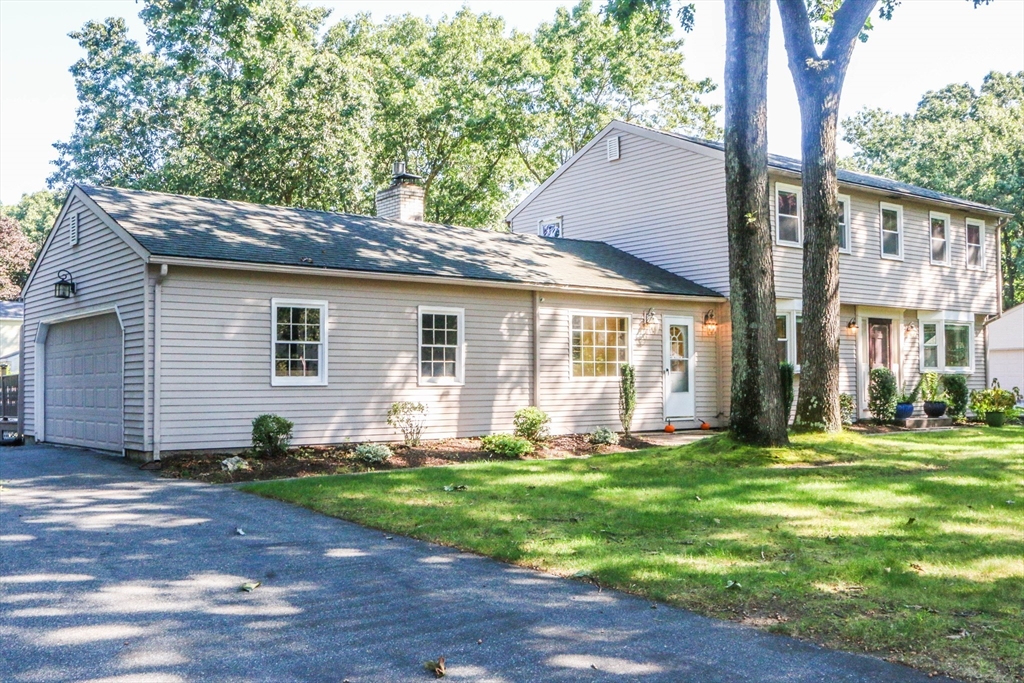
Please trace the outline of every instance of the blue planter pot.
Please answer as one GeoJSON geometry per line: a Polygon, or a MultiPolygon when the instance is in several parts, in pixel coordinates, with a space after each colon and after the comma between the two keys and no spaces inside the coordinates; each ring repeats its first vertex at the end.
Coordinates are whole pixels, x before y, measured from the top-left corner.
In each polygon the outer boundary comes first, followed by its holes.
{"type": "Polygon", "coordinates": [[[898,403],[896,406],[895,419],[901,420],[911,417],[914,411],[914,404],[910,403],[898,403]]]}

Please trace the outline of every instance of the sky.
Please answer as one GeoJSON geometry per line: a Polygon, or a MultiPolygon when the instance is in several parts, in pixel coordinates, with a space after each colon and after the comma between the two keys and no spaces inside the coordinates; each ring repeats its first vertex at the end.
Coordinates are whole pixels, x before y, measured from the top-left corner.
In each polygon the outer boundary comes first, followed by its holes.
{"type": "MultiPolygon", "coordinates": [[[[52,143],[68,139],[73,131],[77,99],[69,68],[84,53],[67,34],[89,21],[119,15],[127,20],[133,38],[145,40],[144,26],[138,16],[141,5],[132,0],[0,0],[0,203],[14,204],[23,193],[43,189],[55,155],[52,143]]],[[[898,112],[911,112],[925,92],[956,82],[978,87],[988,71],[1024,71],[1024,0],[999,0],[975,10],[969,0],[903,0],[891,21],[877,21],[869,41],[856,47],[842,96],[840,118],[849,117],[861,109],[879,107],[898,112]]],[[[509,26],[528,33],[553,17],[556,7],[575,4],[564,0],[453,0],[309,0],[305,3],[333,8],[329,21],[367,11],[378,21],[389,15],[409,13],[436,18],[454,13],[462,7],[503,16],[509,26]]],[[[769,71],[769,149],[775,153],[799,157],[799,110],[785,54],[781,26],[773,6],[769,71]]],[[[723,78],[725,41],[724,10],[720,0],[696,0],[696,25],[692,33],[682,34],[690,77],[709,77],[720,85],[723,78]]],[[[720,86],[706,101],[722,104],[723,93],[720,86]]],[[[848,144],[840,144],[840,155],[851,154],[848,144]]]]}

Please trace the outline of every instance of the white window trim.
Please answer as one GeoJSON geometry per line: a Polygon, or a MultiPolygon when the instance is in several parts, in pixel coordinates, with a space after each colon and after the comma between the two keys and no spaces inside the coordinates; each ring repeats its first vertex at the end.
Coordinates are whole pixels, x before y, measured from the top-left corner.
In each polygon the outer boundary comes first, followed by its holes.
{"type": "Polygon", "coordinates": [[[967,269],[977,271],[985,271],[986,267],[986,248],[985,250],[986,235],[985,222],[979,219],[967,218],[965,222],[964,236],[965,244],[965,265],[967,269]],[[980,246],[981,250],[980,266],[974,266],[970,265],[969,257],[968,226],[974,225],[979,227],[980,246]]]}
{"type": "Polygon", "coordinates": [[[847,247],[838,249],[840,254],[852,254],[852,229],[850,224],[851,216],[851,200],[849,195],[839,194],[837,199],[843,203],[843,228],[845,232],[847,247]]]}
{"type": "Polygon", "coordinates": [[[538,220],[536,233],[538,236],[542,236],[542,226],[546,224],[558,223],[558,238],[562,238],[564,235],[563,216],[556,216],[545,219],[538,220]]]}
{"type": "Polygon", "coordinates": [[[878,214],[879,222],[879,251],[881,259],[904,261],[904,237],[903,206],[880,201],[878,214]],[[883,210],[894,210],[897,214],[897,232],[899,239],[899,251],[898,255],[886,254],[884,250],[884,232],[883,210]]]}
{"type": "Polygon", "coordinates": [[[786,339],[787,357],[780,360],[790,363],[794,369],[794,374],[800,374],[801,368],[796,361],[796,354],[797,336],[796,321],[797,317],[802,317],[802,308],[795,305],[801,303],[795,300],[795,304],[786,304],[780,303],[777,308],[776,317],[786,317],[786,339]]]}
{"type": "MultiPolygon", "coordinates": [[[[952,242],[950,238],[951,224],[951,219],[950,214],[930,211],[929,216],[927,230],[929,260],[932,265],[951,266],[951,250],[952,242]],[[932,221],[937,218],[943,220],[945,224],[944,236],[946,245],[945,252],[945,260],[936,260],[933,258],[931,225],[932,221]]],[[[965,231],[965,240],[966,238],[966,229],[965,231]]]]}
{"type": "Polygon", "coordinates": [[[776,245],[798,248],[802,249],[803,243],[803,224],[802,201],[802,187],[776,182],[774,196],[775,234],[776,245]],[[779,193],[781,191],[795,193],[797,198],[797,203],[798,233],[796,242],[780,239],[780,232],[779,193]]]}
{"type": "Polygon", "coordinates": [[[271,386],[328,386],[328,301],[314,300],[271,298],[270,330],[270,368],[271,386]],[[276,356],[275,356],[277,313],[278,307],[289,307],[320,308],[320,334],[319,373],[318,377],[278,377],[275,372],[276,356]]]}
{"type": "Polygon", "coordinates": [[[918,311],[919,332],[918,336],[919,354],[919,365],[922,372],[931,372],[943,374],[972,374],[976,371],[975,336],[976,331],[974,316],[971,312],[955,311],[918,311]],[[945,362],[945,324],[967,325],[969,329],[969,338],[968,349],[969,363],[968,367],[948,367],[945,362]],[[924,357],[924,337],[923,326],[927,324],[936,324],[937,348],[938,367],[926,367],[924,357]]]}
{"type": "Polygon", "coordinates": [[[418,386],[461,386],[465,385],[464,372],[466,350],[465,331],[465,309],[454,307],[441,307],[425,305],[419,305],[417,311],[416,362],[418,386]],[[458,319],[458,341],[456,351],[456,378],[423,377],[422,372],[422,316],[425,314],[457,315],[458,319]]]}
{"type": "Polygon", "coordinates": [[[633,334],[632,315],[628,313],[599,310],[569,310],[566,317],[567,335],[567,372],[569,381],[610,381],[619,382],[619,375],[609,376],[574,376],[573,370],[572,347],[572,317],[577,316],[625,318],[627,322],[627,358],[625,362],[631,364],[633,360],[633,334]]]}

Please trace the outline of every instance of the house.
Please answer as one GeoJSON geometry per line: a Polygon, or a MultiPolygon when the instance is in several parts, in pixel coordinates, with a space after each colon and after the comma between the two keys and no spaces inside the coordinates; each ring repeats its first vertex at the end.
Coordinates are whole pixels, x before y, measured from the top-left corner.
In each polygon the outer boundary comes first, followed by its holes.
{"type": "Polygon", "coordinates": [[[987,324],[988,340],[988,354],[989,376],[994,379],[998,379],[1002,387],[1008,389],[1015,387],[1024,390],[1024,304],[1017,304],[987,324]]]}
{"type": "Polygon", "coordinates": [[[7,301],[0,301],[0,375],[19,373],[20,346],[21,331],[24,311],[23,303],[19,302],[7,301]]]}
{"type": "MultiPolygon", "coordinates": [[[[985,319],[1000,313],[999,230],[1010,214],[999,209],[875,176],[840,170],[840,297],[842,321],[840,343],[840,391],[855,396],[859,417],[869,417],[867,387],[870,369],[883,366],[893,369],[901,385],[910,388],[924,371],[965,374],[972,390],[987,386],[985,319]]],[[[729,273],[723,145],[717,143],[616,121],[610,124],[526,198],[506,218],[516,234],[538,234],[558,238],[602,241],[728,297],[729,273]]],[[[799,160],[769,155],[769,174],[777,312],[779,354],[800,370],[802,329],[802,205],[799,160]]],[[[667,410],[665,418],[700,418],[695,414],[667,410]]],[[[695,380],[700,383],[708,364],[700,365],[695,380]]],[[[727,348],[719,356],[729,359],[727,348]]]]}
{"type": "Polygon", "coordinates": [[[559,239],[423,223],[423,189],[399,167],[392,186],[377,195],[377,218],[102,187],[75,186],[69,194],[24,288],[23,431],[29,440],[115,451],[144,460],[193,449],[235,450],[250,446],[252,418],[270,412],[294,421],[294,444],[396,439],[385,418],[391,402],[410,399],[430,406],[425,437],[440,438],[510,431],[515,410],[534,404],[549,412],[555,432],[585,432],[602,425],[618,428],[618,367],[627,360],[636,366],[637,400],[634,429],[659,429],[665,425],[665,374],[670,375],[672,408],[719,424],[729,386],[727,339],[703,321],[727,319],[723,294],[599,241],[559,239]],[[671,373],[664,373],[666,345],[671,349],[671,373]],[[659,332],[662,322],[672,330],[671,343],[659,332]]]}

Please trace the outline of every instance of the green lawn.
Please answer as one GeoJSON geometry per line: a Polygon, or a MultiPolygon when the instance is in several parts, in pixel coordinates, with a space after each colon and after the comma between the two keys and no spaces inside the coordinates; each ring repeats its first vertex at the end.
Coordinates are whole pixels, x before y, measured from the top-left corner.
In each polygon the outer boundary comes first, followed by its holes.
{"type": "Polygon", "coordinates": [[[879,436],[794,436],[792,448],[771,450],[740,447],[721,436],[680,448],[665,448],[571,460],[497,462],[252,484],[244,489],[385,530],[445,544],[558,574],[575,576],[715,616],[732,619],[843,649],[872,652],[891,660],[968,679],[1005,681],[1024,680],[1024,427],[1007,427],[879,436]]]}

